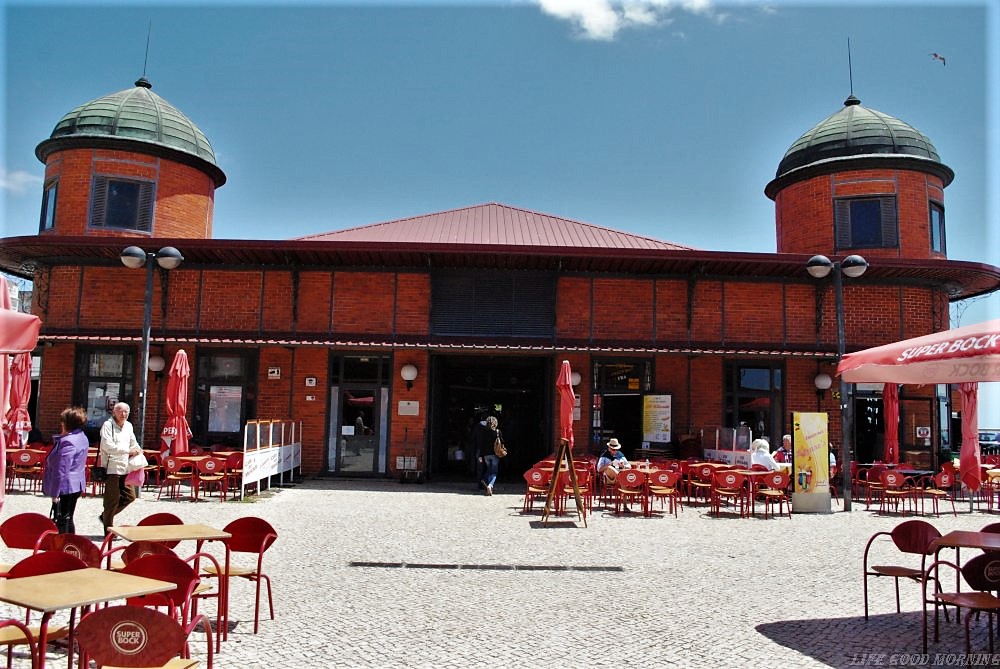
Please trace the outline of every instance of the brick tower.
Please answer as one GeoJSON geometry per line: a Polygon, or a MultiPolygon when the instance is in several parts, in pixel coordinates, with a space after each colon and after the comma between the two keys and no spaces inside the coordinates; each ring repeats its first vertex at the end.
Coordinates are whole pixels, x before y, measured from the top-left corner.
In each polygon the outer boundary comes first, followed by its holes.
{"type": "Polygon", "coordinates": [[[46,165],[39,235],[186,238],[211,239],[215,189],[224,184],[227,177],[216,164],[214,152],[205,135],[190,119],[152,91],[152,85],[141,77],[134,87],[87,102],[66,114],[56,125],[50,137],[36,147],[36,157],[46,165]]]}
{"type": "Polygon", "coordinates": [[[793,143],[778,166],[775,179],[765,186],[765,194],[775,202],[778,253],[820,253],[836,257],[859,252],[870,262],[878,258],[945,259],[944,189],[955,178],[952,170],[942,163],[930,139],[903,121],[861,105],[859,98],[849,95],[842,109],[823,120],[793,143]]]}

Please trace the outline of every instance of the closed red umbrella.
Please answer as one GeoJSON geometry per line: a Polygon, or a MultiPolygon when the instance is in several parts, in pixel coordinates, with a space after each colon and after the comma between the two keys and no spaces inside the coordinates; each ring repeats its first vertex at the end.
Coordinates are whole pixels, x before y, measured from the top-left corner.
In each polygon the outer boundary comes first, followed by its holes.
{"type": "MultiPolygon", "coordinates": [[[[40,326],[40,320],[35,316],[12,312],[7,281],[0,275],[0,415],[8,408],[11,370],[9,368],[8,354],[30,352],[35,346],[40,326]]],[[[6,480],[6,438],[3,429],[0,429],[0,481],[6,480]]],[[[2,510],[4,500],[5,486],[0,485],[0,510],[2,510]]]]}
{"type": "Polygon", "coordinates": [[[569,361],[563,360],[556,384],[560,399],[559,421],[561,438],[568,440],[570,450],[574,447],[573,424],[573,415],[575,404],[575,397],[572,384],[572,372],[569,361]]]}
{"type": "Polygon", "coordinates": [[[960,479],[971,491],[980,489],[982,472],[980,458],[980,448],[978,438],[978,383],[966,382],[959,385],[962,416],[962,437],[960,453],[960,479]]]}
{"type": "Polygon", "coordinates": [[[886,383],[883,390],[884,428],[884,447],[883,460],[887,463],[899,464],[898,416],[899,412],[898,401],[898,385],[893,383],[886,383]]]}
{"type": "Polygon", "coordinates": [[[161,452],[177,455],[188,453],[188,444],[191,434],[186,415],[186,404],[188,393],[188,381],[190,374],[190,369],[186,352],[182,348],[175,355],[169,371],[166,398],[166,408],[167,418],[161,434],[161,452]]]}
{"type": "Polygon", "coordinates": [[[12,446],[25,444],[27,440],[27,435],[31,428],[31,422],[28,407],[31,391],[31,362],[29,353],[21,353],[14,356],[10,370],[9,409],[5,417],[4,429],[7,443],[12,446]]]}

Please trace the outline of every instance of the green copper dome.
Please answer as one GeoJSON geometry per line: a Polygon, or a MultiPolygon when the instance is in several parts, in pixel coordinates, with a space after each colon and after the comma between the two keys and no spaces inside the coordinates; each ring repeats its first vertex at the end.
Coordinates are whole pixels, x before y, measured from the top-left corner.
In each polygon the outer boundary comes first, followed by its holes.
{"type": "Polygon", "coordinates": [[[225,182],[225,176],[216,163],[214,152],[205,134],[186,116],[151,90],[152,86],[145,78],[139,78],[134,87],[90,101],[70,111],[57,123],[49,138],[38,145],[35,153],[43,163],[52,151],[83,145],[112,148],[126,145],[133,150],[150,152],[198,167],[212,176],[218,186],[225,182]]]}
{"type": "Polygon", "coordinates": [[[935,147],[926,136],[905,122],[876,110],[864,107],[854,95],[850,95],[845,101],[842,109],[826,118],[796,140],[786,152],[777,169],[775,178],[765,187],[765,193],[772,199],[779,190],[790,183],[818,175],[853,169],[892,167],[921,170],[940,176],[947,187],[955,177],[953,171],[942,163],[935,147]]]}
{"type": "Polygon", "coordinates": [[[910,125],[884,113],[862,106],[859,99],[852,95],[844,101],[844,108],[823,120],[793,143],[781,161],[776,173],[778,177],[793,169],[806,166],[825,159],[872,154],[889,154],[915,156],[940,162],[939,155],[929,139],[910,125]]]}

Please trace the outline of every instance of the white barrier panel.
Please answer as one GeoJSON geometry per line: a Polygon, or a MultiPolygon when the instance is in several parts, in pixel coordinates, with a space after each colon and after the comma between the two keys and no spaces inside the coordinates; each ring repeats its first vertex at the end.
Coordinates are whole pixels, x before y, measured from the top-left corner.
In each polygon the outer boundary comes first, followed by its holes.
{"type": "Polygon", "coordinates": [[[280,476],[280,482],[284,484],[286,471],[288,475],[288,480],[292,480],[292,471],[296,468],[301,468],[301,443],[294,443],[283,446],[250,450],[244,452],[243,486],[260,482],[276,475],[280,476]]]}

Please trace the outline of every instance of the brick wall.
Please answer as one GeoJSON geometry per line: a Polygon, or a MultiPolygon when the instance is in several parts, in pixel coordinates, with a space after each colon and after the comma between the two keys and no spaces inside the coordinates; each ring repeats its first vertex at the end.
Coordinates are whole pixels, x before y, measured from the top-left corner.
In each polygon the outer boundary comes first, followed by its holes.
{"type": "Polygon", "coordinates": [[[778,251],[784,253],[835,253],[833,199],[844,197],[891,195],[896,197],[899,232],[899,248],[874,248],[861,250],[867,259],[883,257],[926,258],[944,256],[930,252],[929,225],[929,200],[944,203],[943,184],[938,177],[912,170],[852,170],[830,175],[823,175],[789,185],[777,194],[775,201],[777,240],[778,251]]]}
{"type": "Polygon", "coordinates": [[[156,181],[156,201],[154,210],[152,236],[164,238],[191,238],[206,239],[211,237],[214,202],[214,183],[208,175],[190,166],[136,152],[84,149],[72,149],[53,153],[48,158],[45,171],[46,183],[58,178],[58,187],[55,229],[44,234],[133,237],[137,234],[133,232],[88,227],[93,175],[156,181]]]}

